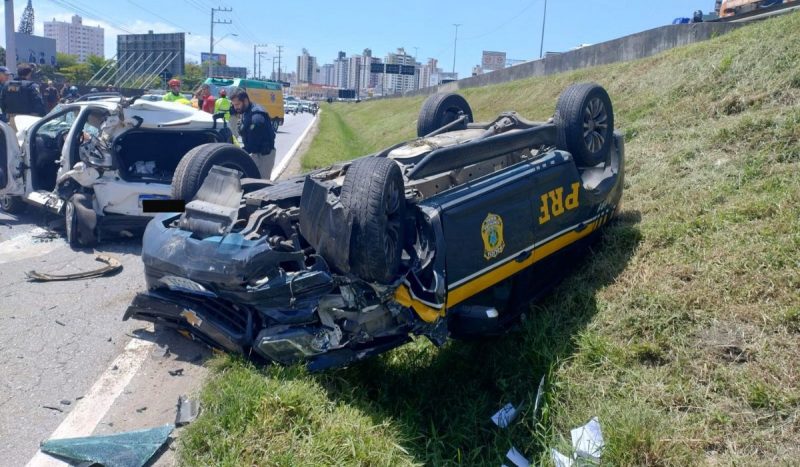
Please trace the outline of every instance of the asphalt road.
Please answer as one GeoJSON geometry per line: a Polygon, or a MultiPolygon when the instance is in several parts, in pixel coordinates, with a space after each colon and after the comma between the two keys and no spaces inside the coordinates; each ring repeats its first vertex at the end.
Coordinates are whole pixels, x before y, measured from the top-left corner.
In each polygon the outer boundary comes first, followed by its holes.
{"type": "MultiPolygon", "coordinates": [[[[101,244],[94,250],[72,250],[61,236],[50,238],[46,229],[57,226],[60,220],[32,210],[18,218],[0,212],[0,441],[0,465],[23,466],[36,454],[40,441],[48,439],[73,410],[96,410],[87,404],[99,378],[110,374],[113,382],[119,355],[129,350],[133,334],[153,343],[146,350],[148,356],[136,369],[132,380],[118,397],[109,398],[113,403],[96,426],[82,426],[86,433],[111,433],[132,429],[149,428],[174,421],[174,408],[178,395],[196,391],[205,374],[202,362],[208,355],[207,349],[167,330],[153,330],[149,323],[120,320],[133,295],[144,288],[143,269],[139,256],[141,245],[138,239],[101,244]],[[60,274],[93,269],[101,265],[94,260],[96,253],[108,253],[122,261],[123,270],[115,276],[62,282],[35,283],[27,281],[24,273],[31,270],[60,274]],[[168,373],[179,369],[183,373],[173,377],[168,373]]],[[[285,125],[280,128],[276,140],[276,168],[313,120],[311,114],[287,115],[285,125]]],[[[156,465],[171,465],[169,461],[159,461],[156,465]]]]}

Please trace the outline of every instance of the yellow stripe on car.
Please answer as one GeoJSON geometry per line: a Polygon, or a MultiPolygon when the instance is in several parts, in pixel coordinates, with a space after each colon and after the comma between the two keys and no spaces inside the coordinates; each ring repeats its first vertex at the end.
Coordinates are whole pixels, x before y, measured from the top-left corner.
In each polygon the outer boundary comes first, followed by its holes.
{"type": "Polygon", "coordinates": [[[446,307],[438,310],[413,298],[405,285],[400,285],[395,294],[395,300],[403,306],[411,308],[426,322],[434,322],[440,317],[445,316],[445,308],[450,308],[458,304],[517,273],[539,261],[585,237],[596,230],[605,223],[609,215],[597,219],[580,230],[569,231],[535,248],[530,256],[522,261],[510,261],[473,279],[449,291],[447,297],[446,307]]]}

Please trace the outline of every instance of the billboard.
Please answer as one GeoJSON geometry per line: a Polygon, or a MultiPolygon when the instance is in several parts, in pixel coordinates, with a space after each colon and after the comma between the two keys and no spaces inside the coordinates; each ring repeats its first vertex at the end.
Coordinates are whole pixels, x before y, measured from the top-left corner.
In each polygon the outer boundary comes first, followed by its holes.
{"type": "Polygon", "coordinates": [[[201,63],[205,63],[211,61],[212,61],[221,65],[227,65],[227,54],[220,54],[216,53],[212,54],[203,52],[201,52],[201,63]]]}
{"type": "Polygon", "coordinates": [[[38,65],[45,65],[56,66],[56,40],[44,37],[15,32],[16,50],[17,63],[35,63],[38,65]]]}
{"type": "Polygon", "coordinates": [[[482,58],[481,67],[485,70],[490,70],[492,71],[502,69],[506,66],[506,52],[486,51],[482,51],[482,58]]]}

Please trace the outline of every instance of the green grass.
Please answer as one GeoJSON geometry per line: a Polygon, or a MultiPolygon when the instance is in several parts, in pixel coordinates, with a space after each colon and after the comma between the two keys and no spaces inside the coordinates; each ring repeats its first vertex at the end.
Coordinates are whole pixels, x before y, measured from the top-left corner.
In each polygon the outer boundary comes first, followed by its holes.
{"type": "MultiPolygon", "coordinates": [[[[475,343],[451,342],[439,349],[421,340],[355,367],[312,376],[298,369],[258,368],[233,357],[219,357],[203,394],[204,413],[182,436],[181,458],[187,465],[499,465],[512,444],[531,459],[547,464],[546,453],[550,446],[568,450],[569,429],[598,415],[608,444],[604,457],[606,465],[788,465],[800,458],[800,333],[800,13],[753,24],[724,36],[646,59],[462,91],[481,120],[511,108],[534,120],[551,116],[558,93],[572,82],[595,80],[606,87],[613,99],[617,126],[626,133],[626,183],[621,220],[609,226],[591,253],[550,297],[532,306],[521,328],[501,339],[475,343]],[[498,430],[488,417],[507,402],[524,403],[521,416],[509,430],[498,430]],[[547,375],[545,405],[537,418],[531,411],[540,376],[547,375]]],[[[324,106],[320,132],[302,162],[309,169],[365,154],[413,136],[422,97],[324,106]]]]}

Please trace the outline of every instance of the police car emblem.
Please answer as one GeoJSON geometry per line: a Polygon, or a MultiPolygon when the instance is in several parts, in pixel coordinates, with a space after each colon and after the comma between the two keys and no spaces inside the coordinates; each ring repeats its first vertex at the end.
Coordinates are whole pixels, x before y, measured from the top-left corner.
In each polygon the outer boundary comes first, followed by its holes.
{"type": "Polygon", "coordinates": [[[489,212],[482,224],[481,230],[484,246],[484,258],[487,260],[493,259],[502,253],[505,247],[503,232],[503,221],[500,216],[489,212]]]}

